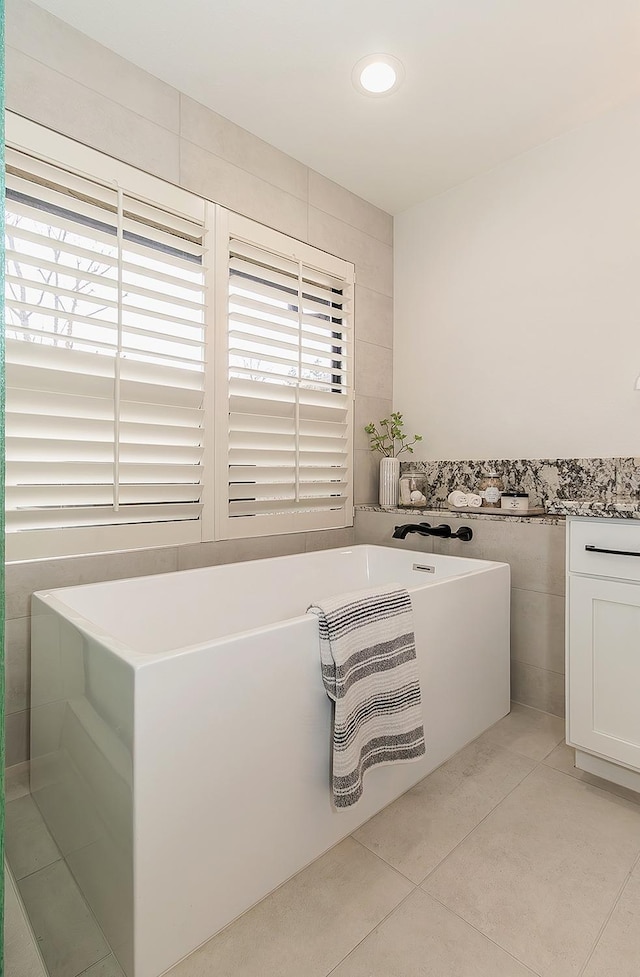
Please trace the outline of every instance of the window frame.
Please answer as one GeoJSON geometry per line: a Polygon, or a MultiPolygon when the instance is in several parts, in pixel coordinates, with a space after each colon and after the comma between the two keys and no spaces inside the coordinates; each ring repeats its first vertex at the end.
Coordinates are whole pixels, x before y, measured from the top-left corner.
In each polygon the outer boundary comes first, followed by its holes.
{"type": "Polygon", "coordinates": [[[355,369],[354,300],[355,270],[353,264],[218,205],[216,209],[215,276],[216,308],[215,352],[217,383],[215,406],[215,463],[217,492],[214,502],[216,539],[237,539],[346,528],[353,525],[354,469],[353,436],[355,396],[355,369]],[[228,511],[229,459],[228,416],[229,412],[228,367],[229,241],[236,239],[296,262],[300,261],[344,282],[346,303],[350,307],[351,351],[347,385],[347,430],[345,440],[347,477],[347,490],[342,513],[339,518],[328,509],[325,520],[317,513],[291,512],[290,516],[263,514],[244,519],[230,517],[228,511]]]}
{"type": "MultiPolygon", "coordinates": [[[[209,246],[204,265],[206,297],[205,320],[205,349],[212,349],[213,267],[210,243],[213,239],[213,203],[201,197],[9,111],[6,117],[6,142],[9,147],[98,184],[119,185],[130,195],[166,210],[204,223],[209,246]]],[[[25,561],[196,543],[212,537],[213,520],[211,514],[214,485],[203,474],[210,471],[213,452],[213,435],[211,417],[213,367],[211,355],[205,355],[203,410],[203,441],[201,459],[202,512],[199,518],[185,521],[117,524],[82,527],[70,526],[9,532],[5,536],[6,559],[9,563],[25,561]]]]}
{"type": "Polygon", "coordinates": [[[72,557],[268,535],[329,530],[353,526],[354,445],[353,438],[355,387],[355,273],[353,264],[227,209],[212,201],[11,112],[6,112],[6,145],[84,178],[106,184],[118,183],[128,194],[181,215],[203,220],[205,227],[205,259],[206,279],[204,396],[203,400],[202,489],[202,511],[198,520],[81,527],[74,526],[6,533],[6,562],[72,557]],[[220,433],[229,412],[228,387],[228,250],[230,229],[235,237],[316,268],[345,281],[350,305],[351,349],[347,405],[346,461],[348,490],[340,519],[305,518],[306,513],[294,513],[285,525],[277,516],[234,521],[228,517],[228,471],[227,438],[220,433]],[[239,522],[251,524],[241,528],[239,522]]]}

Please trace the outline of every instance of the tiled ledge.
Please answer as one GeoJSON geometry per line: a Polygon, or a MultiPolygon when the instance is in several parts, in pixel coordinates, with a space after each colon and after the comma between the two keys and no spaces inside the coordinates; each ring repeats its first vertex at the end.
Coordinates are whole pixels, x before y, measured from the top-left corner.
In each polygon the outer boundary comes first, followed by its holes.
{"type": "MultiPolygon", "coordinates": [[[[565,514],[523,515],[510,515],[492,512],[487,514],[481,511],[470,513],[464,513],[456,512],[445,507],[409,508],[384,508],[378,505],[370,504],[361,504],[355,506],[356,511],[366,511],[384,513],[392,513],[408,521],[415,521],[430,516],[441,519],[452,519],[498,521],[506,521],[512,523],[534,523],[544,525],[554,525],[563,524],[565,520],[565,514]]],[[[592,513],[596,515],[601,513],[592,513]]]]}

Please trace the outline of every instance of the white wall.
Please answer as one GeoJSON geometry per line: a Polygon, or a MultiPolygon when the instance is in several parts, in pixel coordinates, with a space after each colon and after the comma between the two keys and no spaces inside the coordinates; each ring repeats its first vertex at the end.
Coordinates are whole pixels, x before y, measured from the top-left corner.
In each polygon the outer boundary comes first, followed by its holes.
{"type": "Polygon", "coordinates": [[[395,221],[394,407],[403,411],[409,428],[425,434],[424,457],[456,459],[477,458],[593,457],[640,455],[640,393],[631,389],[640,370],[640,102],[634,102],[531,151],[494,170],[400,215],[395,221]]]}

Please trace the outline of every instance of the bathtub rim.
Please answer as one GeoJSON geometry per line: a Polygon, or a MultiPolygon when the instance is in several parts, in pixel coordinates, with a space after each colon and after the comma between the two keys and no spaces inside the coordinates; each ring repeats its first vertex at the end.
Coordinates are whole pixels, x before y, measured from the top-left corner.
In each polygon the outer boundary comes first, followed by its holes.
{"type": "MultiPolygon", "coordinates": [[[[108,580],[48,589],[32,592],[31,617],[37,612],[35,599],[57,615],[68,621],[82,633],[96,641],[135,670],[165,661],[215,648],[257,633],[268,633],[290,626],[307,624],[317,628],[317,618],[307,613],[286,618],[271,623],[227,633],[217,637],[159,652],[142,652],[91,620],[60,598],[58,594],[71,590],[123,584],[129,581],[141,581],[180,574],[196,574],[240,566],[244,564],[295,561],[305,557],[328,553],[335,554],[352,552],[358,550],[395,551],[399,549],[373,544],[357,544],[353,546],[334,548],[309,554],[294,554],[194,568],[108,580]]],[[[503,562],[401,549],[402,554],[408,557],[417,557],[424,563],[426,557],[447,563],[460,561],[471,562],[479,566],[440,579],[425,578],[423,583],[406,588],[410,595],[420,591],[453,584],[455,580],[489,572],[505,567],[510,571],[510,565],[503,562]]]]}

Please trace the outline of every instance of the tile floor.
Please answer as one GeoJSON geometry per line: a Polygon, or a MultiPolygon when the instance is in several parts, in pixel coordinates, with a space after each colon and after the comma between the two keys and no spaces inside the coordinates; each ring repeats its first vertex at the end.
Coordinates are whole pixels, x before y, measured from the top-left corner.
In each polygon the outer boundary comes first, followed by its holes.
{"type": "MultiPolygon", "coordinates": [[[[447,762],[426,779],[171,970],[172,977],[380,977],[640,977],[640,796],[574,769],[572,752],[564,744],[563,720],[514,703],[511,714],[447,762]]],[[[30,797],[14,789],[7,807],[8,829],[7,855],[51,977],[120,977],[120,972],[63,863],[51,849],[44,824],[38,821],[30,797]]],[[[40,977],[39,970],[11,970],[7,962],[7,975],[40,977]]]]}

